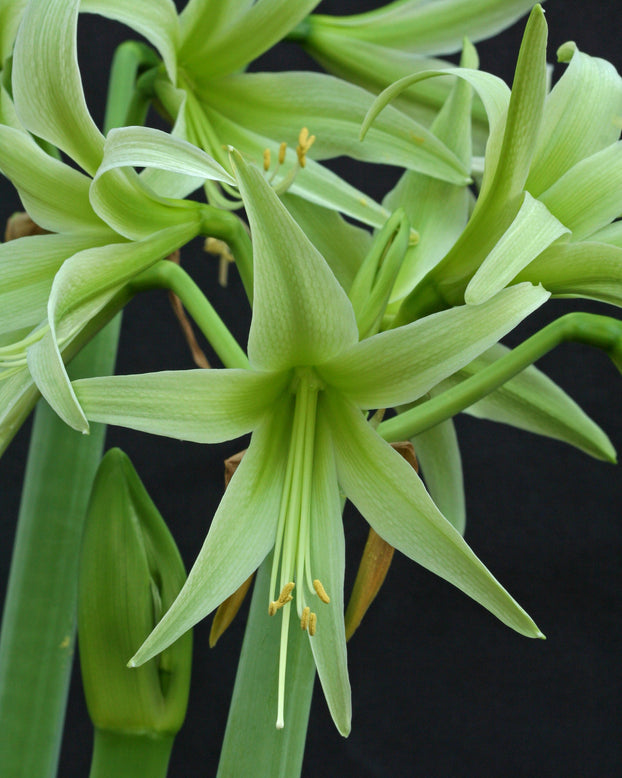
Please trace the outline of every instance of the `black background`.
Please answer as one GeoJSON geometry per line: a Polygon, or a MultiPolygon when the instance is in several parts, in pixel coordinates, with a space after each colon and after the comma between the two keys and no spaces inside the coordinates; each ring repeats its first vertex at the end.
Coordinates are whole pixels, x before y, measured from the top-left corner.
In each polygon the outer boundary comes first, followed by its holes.
{"type": "MultiPolygon", "coordinates": [[[[615,776],[620,774],[619,711],[621,636],[620,556],[622,492],[618,467],[596,461],[563,445],[511,429],[461,416],[457,420],[464,465],[468,513],[467,540],[486,564],[534,618],[548,639],[534,642],[511,632],[460,592],[397,554],[384,588],[348,648],[354,712],[352,734],[346,741],[335,731],[319,688],[315,691],[304,771],[306,777],[354,775],[364,778],[391,776],[615,776]]],[[[188,568],[192,564],[222,493],[222,460],[241,445],[202,446],[110,429],[107,445],[121,445],[129,455],[175,535],[188,568]]],[[[245,621],[243,613],[213,651],[208,648],[209,618],[195,629],[195,664],[188,721],[176,740],[170,776],[214,775],[245,621]]],[[[542,360],[539,366],[560,383],[607,432],[617,450],[622,448],[621,379],[603,353],[567,344],[542,360]]],[[[164,293],[151,293],[131,303],[125,316],[117,370],[122,373],[193,366],[164,293]]],[[[618,1],[584,3],[577,0],[550,0],[545,6],[550,31],[549,61],[560,44],[572,38],[583,51],[608,58],[620,69],[618,1]]],[[[80,22],[80,59],[89,106],[97,122],[102,123],[105,76],[113,48],[129,34],[122,26],[86,15],[80,22]]],[[[0,466],[1,511],[0,586],[5,586],[28,439],[28,423],[10,446],[0,466]]],[[[226,291],[217,286],[215,265],[195,245],[183,251],[184,262],[243,343],[250,315],[235,277],[226,291]]],[[[91,734],[77,673],[71,691],[60,775],[69,778],[88,774],[91,734]]],[[[510,81],[524,23],[520,23],[493,41],[478,46],[482,66],[510,81]]],[[[387,168],[366,168],[349,162],[338,167],[355,183],[380,199],[397,175],[387,168]]],[[[510,346],[568,309],[605,310],[601,305],[553,301],[505,340],[510,346]]],[[[309,68],[314,64],[293,45],[284,44],[254,64],[253,69],[309,68]]],[[[347,587],[351,582],[368,528],[363,520],[351,511],[345,516],[348,550],[347,587]]],[[[347,13],[374,7],[379,3],[336,0],[321,5],[324,12],[347,13]]],[[[19,204],[7,182],[1,181],[0,217],[3,221],[19,204]]]]}

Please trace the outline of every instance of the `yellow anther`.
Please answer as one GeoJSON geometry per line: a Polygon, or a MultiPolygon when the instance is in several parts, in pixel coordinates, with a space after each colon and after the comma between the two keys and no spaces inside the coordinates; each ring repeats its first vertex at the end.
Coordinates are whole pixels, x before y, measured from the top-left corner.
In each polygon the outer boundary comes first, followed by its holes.
{"type": "Polygon", "coordinates": [[[317,617],[316,613],[311,612],[309,616],[308,629],[309,635],[313,637],[316,633],[317,617]]]}
{"type": "Polygon", "coordinates": [[[269,148],[265,148],[263,152],[263,168],[266,173],[269,170],[271,162],[271,152],[269,148]]]}
{"type": "Polygon", "coordinates": [[[270,616],[274,616],[279,608],[278,603],[277,601],[272,601],[271,603],[270,601],[268,612],[270,616]]]}
{"type": "Polygon", "coordinates": [[[278,161],[281,166],[284,163],[286,154],[287,144],[286,142],[282,142],[280,145],[279,150],[278,161]]]}
{"type": "Polygon", "coordinates": [[[310,607],[306,606],[303,610],[300,625],[302,630],[306,630],[308,628],[310,615],[310,607]]]}
{"type": "Polygon", "coordinates": [[[281,605],[283,605],[292,600],[291,593],[295,586],[294,582],[288,582],[283,588],[279,596],[278,601],[281,605]]]}
{"type": "Polygon", "coordinates": [[[317,594],[321,600],[325,603],[330,603],[330,598],[326,592],[322,584],[318,578],[313,581],[313,586],[317,594]]]}
{"type": "Polygon", "coordinates": [[[308,128],[303,127],[299,134],[298,143],[296,150],[299,164],[301,168],[304,168],[306,163],[306,154],[316,139],[316,135],[309,135],[308,128]]]}

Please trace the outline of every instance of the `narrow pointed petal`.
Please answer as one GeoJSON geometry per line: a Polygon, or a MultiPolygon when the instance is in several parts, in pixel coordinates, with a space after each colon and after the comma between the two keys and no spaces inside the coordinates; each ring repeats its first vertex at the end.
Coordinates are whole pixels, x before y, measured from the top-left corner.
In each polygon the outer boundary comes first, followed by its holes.
{"type": "Polygon", "coordinates": [[[317,629],[315,635],[309,639],[323,689],[333,720],[339,731],[344,737],[349,734],[351,726],[351,694],[347,668],[347,654],[344,621],[344,596],[345,546],[340,499],[330,432],[326,420],[318,417],[311,505],[310,528],[311,566],[312,574],[321,581],[330,597],[330,603],[319,602],[311,609],[317,611],[317,629]]]}
{"type": "Polygon", "coordinates": [[[570,61],[566,71],[554,87],[546,100],[541,131],[526,187],[533,196],[537,197],[579,161],[594,154],[618,140],[620,133],[619,118],[622,114],[622,80],[614,67],[603,59],[588,56],[579,51],[574,43],[563,44],[558,51],[558,61],[570,61]]]}
{"type": "Polygon", "coordinates": [[[374,123],[362,143],[359,138],[359,130],[373,96],[361,88],[327,75],[303,72],[286,73],[256,73],[231,76],[209,84],[202,101],[236,123],[252,127],[254,132],[275,140],[291,141],[292,128],[306,127],[317,137],[308,155],[315,159],[328,159],[343,155],[364,161],[396,165],[420,171],[434,177],[460,184],[468,183],[468,171],[450,150],[430,131],[390,105],[374,123]]]}
{"type": "Polygon", "coordinates": [[[326,392],[324,400],[333,435],[339,482],[349,498],[379,535],[396,548],[432,572],[446,579],[482,605],[508,626],[529,637],[543,637],[533,621],[491,574],[434,504],[413,469],[386,443],[374,432],[357,409],[334,394],[326,392]]]}
{"type": "Polygon", "coordinates": [[[443,514],[461,535],[464,535],[466,520],[466,511],[462,465],[460,451],[454,423],[451,418],[412,438],[412,442],[421,467],[426,486],[433,500],[443,514]]]}
{"type": "Polygon", "coordinates": [[[87,176],[45,153],[26,133],[6,126],[0,126],[0,171],[16,186],[22,202],[32,219],[41,227],[52,232],[72,232],[78,230],[96,232],[108,232],[108,227],[95,213],[89,203],[88,194],[91,181],[87,176]]]}
{"type": "Polygon", "coordinates": [[[289,427],[292,409],[289,403],[277,409],[277,413],[266,418],[253,434],[249,448],[222,499],[202,548],[178,597],[155,629],[130,661],[131,666],[141,665],[164,649],[213,610],[245,581],[267,555],[274,544],[278,514],[285,474],[289,427]]]}
{"type": "Polygon", "coordinates": [[[21,370],[8,377],[3,377],[0,381],[0,455],[2,455],[9,444],[34,406],[39,396],[38,391],[26,366],[21,370]]]}
{"type": "Polygon", "coordinates": [[[353,309],[347,296],[323,258],[288,212],[259,170],[246,164],[237,154],[233,159],[253,238],[254,260],[254,306],[248,344],[248,354],[252,365],[258,369],[281,370],[297,365],[316,364],[337,354],[345,347],[356,342],[358,335],[353,309]]]}
{"type": "Polygon", "coordinates": [[[179,45],[179,31],[178,18],[175,6],[172,0],[134,0],[130,3],[125,0],[81,0],[80,11],[96,13],[119,22],[141,34],[158,50],[165,64],[168,75],[172,82],[176,82],[176,51],[179,45]]]}
{"type": "Polygon", "coordinates": [[[276,375],[240,369],[212,370],[192,369],[181,371],[164,371],[144,374],[82,379],[72,384],[80,403],[89,419],[165,436],[202,443],[215,443],[239,437],[255,428],[270,407],[283,393],[289,380],[287,375],[276,375]]]}
{"type": "Polygon", "coordinates": [[[7,58],[11,56],[15,39],[24,9],[27,4],[28,0],[0,0],[0,63],[4,63],[7,58]]]}
{"type": "Polygon", "coordinates": [[[524,269],[516,278],[516,282],[529,280],[533,283],[540,283],[555,296],[564,297],[583,297],[622,306],[622,238],[619,245],[587,241],[578,243],[556,243],[544,252],[524,269]]]}
{"type": "Polygon", "coordinates": [[[362,408],[384,408],[411,402],[424,394],[446,377],[455,372],[497,341],[549,298],[549,293],[539,287],[523,284],[503,290],[487,302],[477,306],[458,306],[420,319],[408,325],[380,333],[356,344],[336,358],[318,368],[318,372],[327,383],[347,395],[350,401],[362,408]]]}
{"type": "Polygon", "coordinates": [[[26,9],[16,40],[12,75],[15,105],[20,120],[28,130],[63,150],[88,173],[94,174],[101,160],[104,139],[91,118],[85,101],[77,59],[76,34],[80,0],[31,0],[26,9]]]}
{"type": "Polygon", "coordinates": [[[465,291],[464,297],[466,304],[475,305],[485,302],[502,289],[526,266],[559,237],[571,231],[553,215],[542,202],[533,198],[529,193],[525,191],[521,206],[514,220],[482,263],[469,283],[465,291]]]}
{"type": "MultiPolygon", "coordinates": [[[[616,462],[615,451],[608,437],[561,388],[534,366],[530,366],[496,390],[465,410],[471,415],[503,423],[565,442],[597,458],[616,462]]],[[[460,382],[506,355],[509,350],[501,344],[496,344],[443,384],[448,387],[460,382]]]]}

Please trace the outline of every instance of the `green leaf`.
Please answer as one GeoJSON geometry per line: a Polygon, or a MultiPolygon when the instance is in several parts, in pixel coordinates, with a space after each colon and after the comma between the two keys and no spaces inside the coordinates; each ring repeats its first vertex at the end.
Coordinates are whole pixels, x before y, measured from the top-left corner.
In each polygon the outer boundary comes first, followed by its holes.
{"type": "Polygon", "coordinates": [[[87,172],[94,174],[101,160],[104,139],[91,118],[85,101],[77,59],[76,32],[80,0],[31,0],[26,9],[16,40],[12,73],[15,106],[20,120],[28,130],[63,150],[87,172]]]}
{"type": "Polygon", "coordinates": [[[534,622],[492,575],[435,506],[413,468],[372,430],[358,409],[326,391],[326,411],[331,425],[340,485],[350,499],[374,529],[383,539],[419,564],[453,584],[486,608],[504,623],[524,635],[531,637],[543,637],[534,622]]]}
{"type": "Polygon", "coordinates": [[[570,62],[567,69],[546,99],[541,130],[526,187],[535,198],[551,186],[574,165],[617,141],[620,134],[619,118],[622,114],[622,80],[613,66],[604,60],[581,53],[573,43],[568,43],[558,49],[558,60],[570,62]]]}
{"type": "Polygon", "coordinates": [[[215,443],[239,437],[254,429],[271,406],[284,392],[290,379],[287,374],[260,373],[251,370],[237,369],[220,370],[203,370],[167,371],[143,374],[86,379],[72,384],[78,399],[89,419],[165,436],[202,443],[215,443]]]}
{"type": "Polygon", "coordinates": [[[313,159],[327,159],[343,155],[364,161],[396,165],[421,171],[431,176],[457,183],[467,183],[468,173],[464,166],[442,142],[423,126],[391,107],[374,123],[363,144],[359,138],[359,129],[373,96],[358,87],[328,75],[303,72],[259,73],[235,75],[212,82],[201,96],[204,103],[237,124],[252,127],[254,132],[272,140],[294,142],[301,127],[307,127],[317,138],[309,153],[313,159]]]}
{"type": "Polygon", "coordinates": [[[172,82],[176,82],[176,51],[179,45],[179,26],[176,8],[172,0],[132,0],[131,4],[123,0],[81,0],[80,11],[95,13],[119,22],[141,34],[159,51],[165,64],[168,75],[172,82]]]}
{"type": "Polygon", "coordinates": [[[475,305],[485,302],[502,289],[525,267],[554,241],[570,231],[538,200],[534,200],[529,193],[524,192],[522,204],[513,222],[498,241],[492,250],[484,259],[466,288],[464,298],[466,303],[475,305]]]}
{"type": "Polygon", "coordinates": [[[241,194],[246,208],[253,237],[254,259],[254,295],[253,314],[248,343],[248,353],[251,364],[258,369],[280,370],[299,365],[312,365],[326,360],[357,340],[357,329],[352,307],[345,293],[323,258],[290,215],[259,170],[246,164],[237,153],[233,160],[241,194]]]}
{"type": "Polygon", "coordinates": [[[292,402],[280,405],[275,413],[268,416],[254,432],[250,445],[232,479],[217,510],[202,548],[177,599],[131,661],[131,666],[140,665],[163,650],[182,634],[207,615],[239,587],[260,564],[274,545],[276,528],[284,481],[292,410],[292,402]]]}
{"type": "Polygon", "coordinates": [[[320,415],[318,419],[312,488],[310,527],[311,566],[313,573],[323,584],[330,597],[330,603],[319,603],[317,607],[317,627],[315,635],[309,639],[321,683],[333,720],[339,731],[344,737],[349,734],[351,726],[351,693],[348,675],[344,615],[345,544],[340,499],[330,432],[326,420],[320,415]]]}
{"type": "Polygon", "coordinates": [[[42,228],[55,232],[68,233],[78,231],[109,232],[108,228],[94,212],[89,203],[88,197],[90,178],[45,153],[27,134],[16,129],[0,125],[0,170],[15,186],[26,209],[33,220],[42,228]]]}
{"type": "Polygon", "coordinates": [[[411,402],[424,394],[446,377],[458,370],[494,343],[550,297],[543,289],[526,284],[503,290],[486,303],[476,306],[460,306],[436,313],[399,328],[383,332],[359,342],[318,368],[318,372],[325,381],[348,396],[350,401],[362,408],[384,408],[411,402]]]}
{"type": "MultiPolygon", "coordinates": [[[[615,462],[615,451],[607,436],[598,425],[594,423],[566,393],[538,369],[530,366],[496,390],[468,408],[466,412],[473,416],[507,424],[565,442],[597,458],[615,462]]],[[[498,343],[445,382],[444,386],[452,386],[473,375],[507,354],[510,350],[498,343]]]]}

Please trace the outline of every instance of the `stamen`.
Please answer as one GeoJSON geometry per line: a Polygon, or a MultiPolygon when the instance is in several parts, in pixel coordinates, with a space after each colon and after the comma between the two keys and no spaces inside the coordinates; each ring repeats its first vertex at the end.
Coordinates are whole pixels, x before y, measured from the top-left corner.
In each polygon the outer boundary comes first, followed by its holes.
{"type": "Polygon", "coordinates": [[[298,145],[296,149],[299,164],[301,168],[304,168],[306,164],[306,155],[316,138],[315,134],[310,136],[307,127],[303,127],[300,132],[298,140],[298,145]]]}
{"type": "Polygon", "coordinates": [[[316,613],[311,612],[309,616],[308,631],[310,636],[312,637],[316,634],[317,617],[316,613]]]}
{"type": "Polygon", "coordinates": [[[283,588],[279,596],[278,601],[281,607],[293,599],[291,593],[295,586],[294,582],[288,582],[283,588]]]}
{"type": "Polygon", "coordinates": [[[306,606],[303,610],[300,625],[302,630],[306,630],[308,627],[310,615],[310,607],[306,606]]]}
{"type": "Polygon", "coordinates": [[[263,168],[266,173],[269,170],[271,161],[271,152],[269,148],[265,148],[263,152],[263,168]]]}
{"type": "Polygon", "coordinates": [[[322,584],[318,579],[313,579],[313,586],[319,598],[325,603],[330,603],[330,598],[326,592],[322,584]]]}
{"type": "Polygon", "coordinates": [[[278,605],[277,601],[271,601],[269,604],[269,608],[268,610],[269,616],[274,616],[276,613],[278,609],[278,605]]]}
{"type": "Polygon", "coordinates": [[[284,163],[286,154],[287,144],[286,142],[282,142],[280,145],[278,159],[279,165],[282,165],[284,163]]]}

